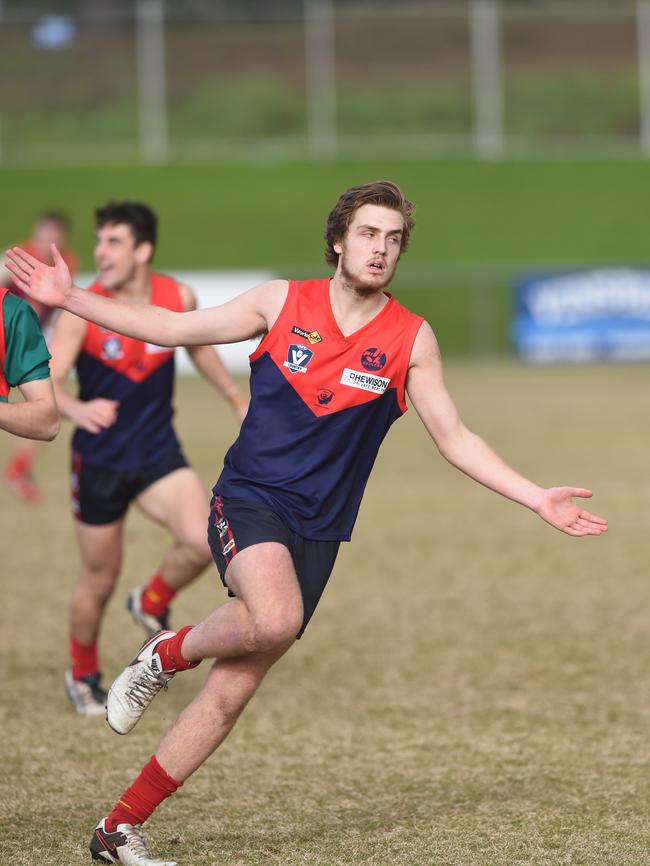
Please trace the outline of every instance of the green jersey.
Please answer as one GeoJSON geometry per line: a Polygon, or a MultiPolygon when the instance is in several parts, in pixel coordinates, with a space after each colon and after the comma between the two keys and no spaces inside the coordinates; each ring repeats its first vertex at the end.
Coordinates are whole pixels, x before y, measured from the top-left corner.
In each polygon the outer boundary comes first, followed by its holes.
{"type": "Polygon", "coordinates": [[[37,314],[28,302],[0,289],[0,401],[7,401],[10,388],[19,386],[30,381],[49,378],[49,368],[50,354],[42,334],[37,314]]]}

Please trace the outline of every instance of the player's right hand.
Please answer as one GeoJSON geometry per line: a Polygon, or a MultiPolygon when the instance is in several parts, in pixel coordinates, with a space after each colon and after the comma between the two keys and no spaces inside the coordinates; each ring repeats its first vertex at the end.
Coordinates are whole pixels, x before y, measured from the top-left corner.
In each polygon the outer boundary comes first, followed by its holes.
{"type": "Polygon", "coordinates": [[[74,420],[77,426],[91,433],[98,433],[114,424],[117,419],[117,415],[119,407],[118,401],[101,398],[94,399],[81,403],[79,409],[75,414],[74,420]]]}
{"type": "Polygon", "coordinates": [[[5,266],[11,274],[16,285],[31,298],[48,306],[55,307],[63,306],[66,296],[73,288],[73,284],[69,269],[54,243],[50,246],[54,265],[47,266],[21,248],[16,246],[6,252],[5,266]]]}

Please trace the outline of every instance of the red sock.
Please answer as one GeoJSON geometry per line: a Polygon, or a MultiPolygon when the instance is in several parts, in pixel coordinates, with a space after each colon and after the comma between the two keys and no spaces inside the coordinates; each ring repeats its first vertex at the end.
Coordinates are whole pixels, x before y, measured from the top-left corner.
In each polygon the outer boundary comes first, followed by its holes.
{"type": "Polygon", "coordinates": [[[160,803],[176,791],[183,783],[175,780],[162,768],[154,755],[143,768],[135,781],[122,795],[106,818],[105,826],[108,832],[114,832],[118,824],[122,823],[133,824],[141,824],[148,819],[160,803]]]}
{"type": "Polygon", "coordinates": [[[182,628],[172,637],[160,642],[156,648],[156,652],[159,654],[164,672],[179,671],[190,669],[199,665],[201,660],[193,661],[187,661],[182,655],[181,649],[184,639],[194,626],[186,626],[182,628]]]}
{"type": "Polygon", "coordinates": [[[97,645],[96,643],[89,645],[82,644],[70,635],[69,638],[69,647],[73,679],[77,679],[97,673],[99,669],[97,645]]]}
{"type": "Polygon", "coordinates": [[[165,613],[176,594],[176,590],[168,585],[164,580],[160,573],[156,573],[150,580],[143,592],[142,599],[142,608],[147,613],[156,616],[160,616],[165,613]]]}
{"type": "Polygon", "coordinates": [[[25,451],[18,451],[13,456],[8,463],[5,471],[8,476],[14,478],[18,476],[26,474],[30,470],[32,463],[32,457],[31,452],[25,451]]]}

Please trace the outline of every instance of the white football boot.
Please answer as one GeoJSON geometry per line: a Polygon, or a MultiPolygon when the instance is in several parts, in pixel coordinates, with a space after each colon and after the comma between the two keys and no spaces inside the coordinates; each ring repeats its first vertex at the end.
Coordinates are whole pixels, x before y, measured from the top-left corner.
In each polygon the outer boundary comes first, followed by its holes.
{"type": "Polygon", "coordinates": [[[123,823],[117,825],[115,832],[110,832],[105,829],[105,817],[98,823],[90,843],[90,851],[93,859],[106,863],[120,863],[124,866],[178,866],[176,861],[155,857],[150,850],[147,839],[140,826],[123,823]]]}
{"type": "Polygon", "coordinates": [[[166,688],[168,683],[174,677],[174,672],[165,672],[156,648],[161,642],[176,635],[175,631],[161,631],[145,642],[138,653],[112,684],[109,690],[106,708],[106,719],[111,728],[119,734],[126,734],[131,731],[160,690],[166,688]]]}

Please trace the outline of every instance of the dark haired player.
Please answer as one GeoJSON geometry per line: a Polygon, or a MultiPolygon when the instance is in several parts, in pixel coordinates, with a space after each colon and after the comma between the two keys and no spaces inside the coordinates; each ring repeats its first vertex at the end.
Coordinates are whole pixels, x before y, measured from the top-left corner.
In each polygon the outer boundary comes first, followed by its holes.
{"type": "Polygon", "coordinates": [[[406,411],[406,393],[443,457],[475,480],[534,511],[551,525],[572,536],[599,535],[607,529],[606,521],[573,503],[572,498],[592,496],[587,489],[568,487],[543,488],[515,472],[480,438],[463,424],[444,384],[439,349],[431,327],[385,292],[410,235],[413,207],[393,183],[379,182],[349,189],[338,201],[328,220],[326,258],[336,268],[332,279],[267,282],[222,306],[181,315],[148,307],[142,316],[134,304],[112,304],[74,288],[63,262],[48,270],[17,250],[8,253],[13,273],[34,296],[120,331],[164,345],[236,341],[264,332],[264,339],[251,357],[251,405],[238,439],[226,455],[224,469],[215,488],[208,537],[219,572],[233,597],[197,625],[160,633],[149,640],[110,688],[107,710],[108,723],[121,734],[130,731],[154,697],[174,675],[208,658],[216,659],[199,694],[168,729],[154,755],[97,828],[90,845],[93,858],[139,866],[170,865],[173,861],[153,859],[139,828],[162,800],[177,790],[223,741],[271,666],[285,653],[303,631],[325,587],[341,541],[348,540],[376,453],[390,425],[406,411]]]}
{"type": "MultiPolygon", "coordinates": [[[[146,516],[167,528],[174,539],[160,566],[145,588],[132,591],[127,602],[133,616],[149,635],[167,625],[168,608],[176,592],[200,574],[211,559],[203,527],[208,514],[208,497],[196,472],[188,466],[173,427],[174,350],[127,337],[64,312],[57,321],[51,343],[53,381],[61,413],[76,424],[72,444],[72,505],[82,568],[69,602],[70,665],[65,678],[66,693],[79,714],[104,715],[106,694],[101,685],[98,646],[101,620],[121,570],[124,519],[131,503],[135,503],[146,516]],[[79,388],[75,398],[62,385],[75,364],[79,388]]],[[[179,313],[196,307],[193,291],[170,277],[149,270],[157,239],[157,218],[148,206],[135,202],[109,203],[96,211],[95,259],[99,277],[86,294],[91,297],[130,299],[142,313],[151,303],[179,313]]],[[[197,369],[232,406],[241,420],[246,404],[212,346],[193,346],[188,350],[197,369]]]]}

